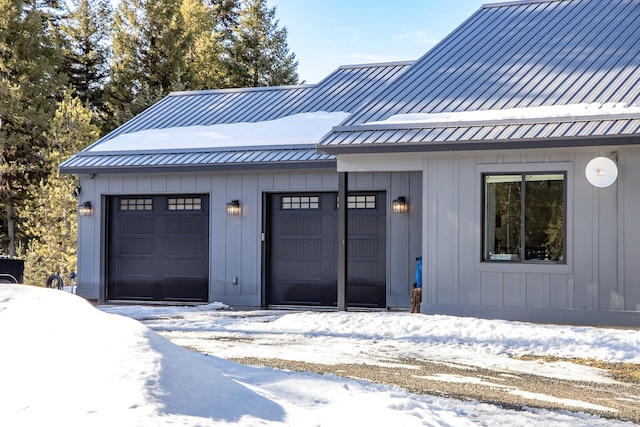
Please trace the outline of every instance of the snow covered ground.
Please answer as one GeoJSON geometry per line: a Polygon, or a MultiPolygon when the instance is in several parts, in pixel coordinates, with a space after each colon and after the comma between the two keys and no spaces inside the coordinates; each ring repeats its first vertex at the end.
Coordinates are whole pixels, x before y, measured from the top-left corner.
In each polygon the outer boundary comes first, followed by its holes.
{"type": "MultiPolygon", "coordinates": [[[[239,365],[223,358],[255,355],[325,363],[351,362],[378,363],[403,355],[480,366],[500,366],[524,372],[534,364],[512,360],[508,354],[538,354],[640,363],[640,331],[539,325],[510,322],[398,313],[336,313],[220,310],[221,304],[193,307],[106,306],[99,310],[75,295],[61,291],[17,285],[1,285],[0,294],[0,426],[277,426],[469,426],[473,425],[510,426],[604,426],[625,424],[577,412],[533,410],[515,411],[478,403],[408,393],[398,388],[328,375],[289,372],[239,365]],[[180,344],[192,345],[209,355],[188,351],[148,328],[156,329],[180,344]],[[224,340],[210,340],[212,334],[236,339],[233,345],[224,346],[224,340]]],[[[597,369],[564,363],[545,364],[545,375],[552,377],[580,376],[602,382],[610,381],[597,369]]]]}

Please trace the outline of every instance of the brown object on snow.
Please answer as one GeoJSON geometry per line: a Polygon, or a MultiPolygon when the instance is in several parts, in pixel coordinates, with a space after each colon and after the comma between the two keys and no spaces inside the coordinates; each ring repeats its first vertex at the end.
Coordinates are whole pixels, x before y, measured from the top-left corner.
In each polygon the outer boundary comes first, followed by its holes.
{"type": "Polygon", "coordinates": [[[416,287],[414,287],[412,291],[410,305],[410,309],[411,313],[420,313],[420,304],[422,300],[422,288],[416,287]]]}

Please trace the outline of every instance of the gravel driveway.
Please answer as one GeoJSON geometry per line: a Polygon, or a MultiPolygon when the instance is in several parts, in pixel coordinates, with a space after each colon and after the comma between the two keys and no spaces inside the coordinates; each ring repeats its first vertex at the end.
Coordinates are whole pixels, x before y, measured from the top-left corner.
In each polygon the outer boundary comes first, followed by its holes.
{"type": "MultiPolygon", "coordinates": [[[[234,358],[237,362],[248,365],[267,366],[279,369],[308,372],[315,372],[320,374],[331,373],[342,377],[368,380],[377,383],[396,385],[411,392],[461,399],[475,400],[514,409],[525,407],[586,412],[604,417],[640,423],[640,383],[634,382],[632,378],[621,378],[606,384],[557,379],[534,375],[484,369],[470,366],[420,360],[400,359],[392,361],[386,366],[363,364],[346,364],[326,365],[276,359],[250,358],[234,358]],[[394,362],[399,366],[394,367],[394,362]]],[[[628,364],[624,366],[628,372],[640,374],[640,366],[628,364]]]]}
{"type": "MultiPolygon", "coordinates": [[[[352,353],[366,356],[361,358],[336,358],[337,364],[325,356],[334,354],[334,345],[341,337],[289,336],[280,332],[268,333],[255,332],[255,328],[239,326],[228,329],[220,327],[210,331],[201,330],[202,323],[194,326],[181,317],[158,318],[156,314],[149,319],[140,319],[176,343],[200,352],[212,354],[247,365],[272,367],[277,369],[325,374],[397,386],[414,393],[477,401],[512,409],[535,408],[589,413],[607,418],[640,423],[640,364],[614,363],[582,359],[560,359],[548,356],[505,357],[505,363],[475,365],[466,363],[465,359],[454,360],[435,353],[427,357],[428,352],[416,357],[388,350],[387,343],[369,339],[353,342],[352,353]],[[577,373],[595,369],[600,373],[592,378],[577,373]],[[564,371],[574,374],[562,375],[548,374],[559,366],[564,371]],[[269,348],[288,350],[268,353],[269,348]],[[314,358],[317,352],[322,352],[325,357],[314,358]],[[513,369],[514,365],[527,365],[522,369],[513,369]]],[[[257,314],[237,313],[232,315],[267,325],[280,315],[258,312],[257,314]]],[[[214,320],[206,319],[197,322],[225,324],[224,316],[214,320]]],[[[345,342],[336,344],[345,350],[345,342]]]]}

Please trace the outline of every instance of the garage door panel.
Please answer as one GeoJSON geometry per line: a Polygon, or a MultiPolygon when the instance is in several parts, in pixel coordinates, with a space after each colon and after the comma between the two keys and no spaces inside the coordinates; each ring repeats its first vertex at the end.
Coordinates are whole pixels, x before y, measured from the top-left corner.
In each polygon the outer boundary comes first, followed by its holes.
{"type": "Polygon", "coordinates": [[[376,239],[352,239],[349,243],[349,257],[352,258],[377,259],[379,254],[379,241],[376,239]]]}
{"type": "Polygon", "coordinates": [[[151,300],[155,299],[157,291],[157,287],[153,282],[147,281],[138,281],[130,279],[126,281],[116,281],[114,286],[112,299],[128,299],[151,300]]]}
{"type": "Polygon", "coordinates": [[[208,242],[203,241],[201,238],[171,238],[164,239],[167,245],[166,250],[166,256],[178,256],[201,257],[208,242]]]}
{"type": "Polygon", "coordinates": [[[118,276],[141,277],[146,277],[153,278],[155,273],[155,263],[153,257],[127,256],[128,257],[116,260],[116,272],[118,276]]]}
{"type": "Polygon", "coordinates": [[[364,282],[371,281],[373,276],[377,281],[378,278],[376,274],[373,273],[378,271],[378,263],[369,261],[352,261],[348,263],[348,267],[349,271],[350,281],[359,282],[364,282]]]}
{"type": "Polygon", "coordinates": [[[331,306],[336,304],[337,292],[337,284],[322,284],[312,283],[295,282],[291,283],[283,283],[279,288],[277,298],[281,301],[281,304],[290,305],[325,306],[331,306]]]}
{"type": "Polygon", "coordinates": [[[281,257],[303,258],[308,257],[316,258],[321,256],[322,248],[322,239],[316,239],[303,238],[295,239],[290,239],[282,238],[282,244],[277,249],[281,257]]]}
{"type": "Polygon", "coordinates": [[[284,282],[288,281],[315,282],[321,280],[322,272],[322,262],[319,260],[312,261],[306,260],[290,260],[277,263],[278,272],[278,277],[284,282]]]}
{"type": "Polygon", "coordinates": [[[282,236],[306,236],[310,234],[317,234],[321,233],[322,225],[322,217],[301,217],[303,218],[293,216],[301,211],[292,211],[288,212],[278,219],[280,232],[282,236]]]}
{"type": "Polygon", "coordinates": [[[168,300],[193,301],[201,301],[208,297],[206,290],[202,286],[201,280],[191,280],[187,278],[180,278],[182,279],[165,284],[164,291],[164,298],[168,300]]]}
{"type": "Polygon", "coordinates": [[[201,277],[200,273],[206,264],[205,260],[197,260],[189,258],[167,258],[164,260],[165,264],[165,270],[166,272],[165,277],[177,280],[181,278],[196,278],[201,277]]]}
{"type": "Polygon", "coordinates": [[[135,218],[124,216],[122,216],[119,220],[116,226],[117,228],[116,232],[120,235],[154,235],[156,227],[155,220],[154,218],[135,218]]]}
{"type": "Polygon", "coordinates": [[[347,301],[350,306],[363,307],[384,307],[386,300],[386,287],[370,283],[369,281],[365,282],[351,281],[350,279],[347,289],[347,301]]]}
{"type": "Polygon", "coordinates": [[[117,242],[115,251],[117,256],[124,256],[147,255],[153,256],[154,250],[154,238],[149,238],[135,237],[133,238],[119,238],[117,242]]]}
{"type": "Polygon", "coordinates": [[[359,216],[350,218],[348,222],[348,228],[350,237],[365,236],[373,235],[378,236],[378,219],[375,217],[365,217],[359,216]]]}
{"type": "Polygon", "coordinates": [[[207,220],[189,215],[185,215],[181,216],[177,214],[179,216],[166,219],[166,235],[187,235],[202,236],[208,228],[207,220]]]}
{"type": "Polygon", "coordinates": [[[208,301],[209,263],[209,228],[208,195],[199,195],[191,197],[163,196],[118,196],[109,199],[107,278],[107,299],[134,299],[208,301]]]}

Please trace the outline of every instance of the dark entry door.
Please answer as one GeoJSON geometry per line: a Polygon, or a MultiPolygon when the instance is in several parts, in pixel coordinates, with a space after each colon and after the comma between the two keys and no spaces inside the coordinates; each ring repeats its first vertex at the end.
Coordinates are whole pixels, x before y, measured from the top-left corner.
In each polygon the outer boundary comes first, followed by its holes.
{"type": "MultiPolygon", "coordinates": [[[[337,202],[337,193],[288,193],[270,195],[269,202],[267,274],[267,305],[279,305],[337,306],[338,225],[337,202]]],[[[382,192],[349,193],[349,253],[347,295],[347,304],[351,306],[382,308],[386,307],[386,194],[382,192]]]]}
{"type": "Polygon", "coordinates": [[[209,276],[209,204],[207,195],[119,196],[110,198],[109,205],[107,277],[107,300],[194,301],[207,301],[209,276]]]}

